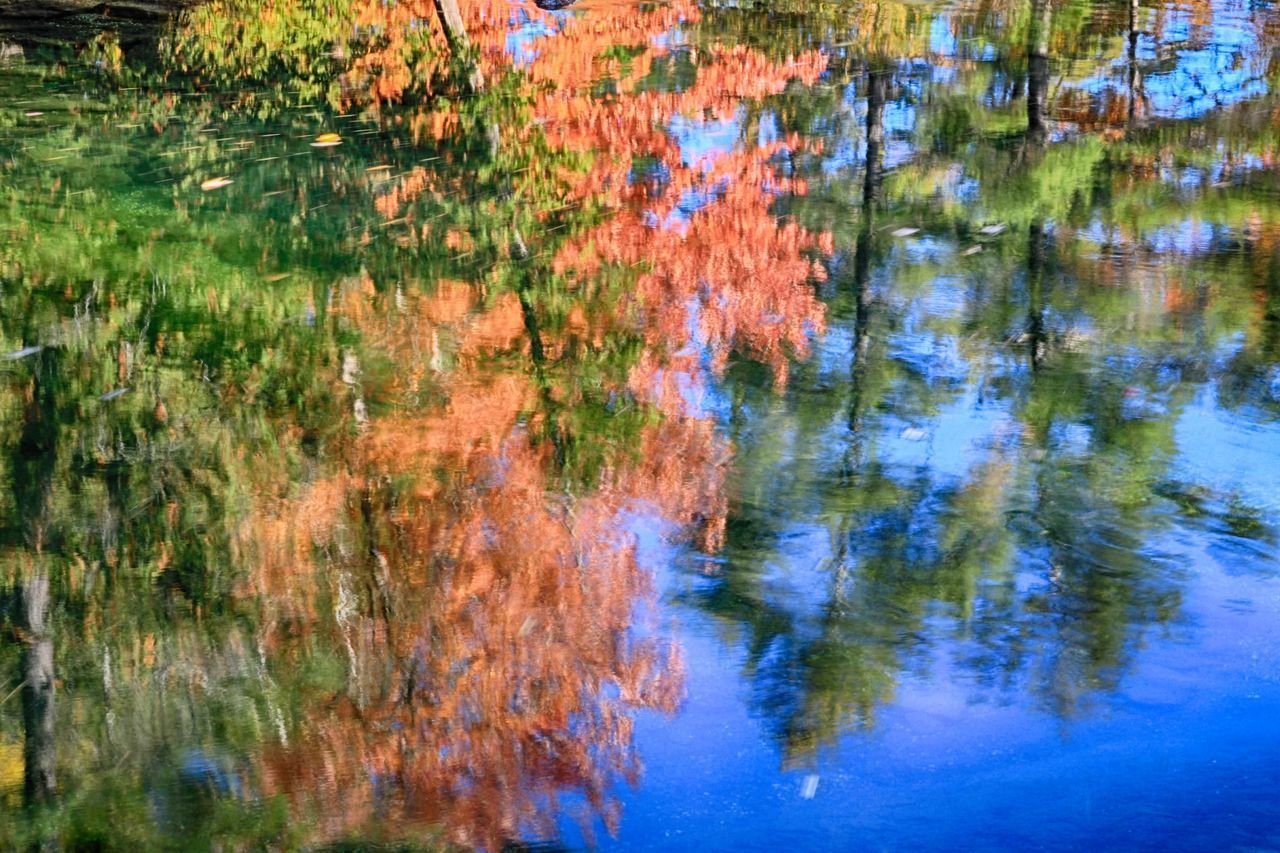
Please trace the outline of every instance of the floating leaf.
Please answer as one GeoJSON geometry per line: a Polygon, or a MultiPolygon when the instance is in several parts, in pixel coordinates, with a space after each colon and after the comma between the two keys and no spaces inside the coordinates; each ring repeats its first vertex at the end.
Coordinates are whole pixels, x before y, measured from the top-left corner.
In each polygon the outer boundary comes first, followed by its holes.
{"type": "Polygon", "coordinates": [[[222,188],[229,185],[235,181],[227,176],[221,176],[208,179],[201,183],[201,189],[206,192],[222,188]]]}
{"type": "Polygon", "coordinates": [[[802,799],[808,800],[813,799],[817,792],[820,777],[816,774],[808,774],[803,781],[800,795],[802,799]]]}
{"type": "Polygon", "coordinates": [[[264,276],[264,280],[267,282],[273,282],[280,281],[292,274],[288,272],[278,272],[280,273],[275,273],[264,276]]]}
{"type": "Polygon", "coordinates": [[[42,348],[40,345],[34,345],[7,353],[3,356],[7,360],[18,360],[40,352],[42,348]]]}
{"type": "Polygon", "coordinates": [[[918,233],[921,229],[914,227],[900,227],[891,232],[892,236],[897,237],[907,237],[918,233]]]}
{"type": "Polygon", "coordinates": [[[1007,230],[1007,225],[1003,223],[997,223],[978,228],[978,233],[988,236],[995,236],[1007,230]]]}
{"type": "Polygon", "coordinates": [[[42,111],[34,111],[28,111],[24,113],[24,117],[37,117],[45,115],[42,111]]]}
{"type": "Polygon", "coordinates": [[[970,256],[979,253],[983,250],[981,245],[974,245],[965,249],[961,254],[964,256],[970,256]]]}
{"type": "Polygon", "coordinates": [[[311,143],[311,147],[334,147],[342,144],[342,139],[337,133],[325,133],[318,136],[315,141],[311,143]]]}

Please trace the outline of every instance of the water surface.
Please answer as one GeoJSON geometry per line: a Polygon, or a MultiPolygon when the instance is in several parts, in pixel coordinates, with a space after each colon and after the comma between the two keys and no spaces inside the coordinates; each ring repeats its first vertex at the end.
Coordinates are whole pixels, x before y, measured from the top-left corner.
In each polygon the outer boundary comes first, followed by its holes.
{"type": "Polygon", "coordinates": [[[470,49],[451,57],[428,2],[212,0],[169,23],[114,32],[92,17],[0,45],[0,649],[0,846],[217,849],[483,848],[752,849],[1277,848],[1280,839],[1280,222],[1274,9],[1241,2],[645,3],[586,0],[555,11],[508,0],[463,3],[470,49]]]}

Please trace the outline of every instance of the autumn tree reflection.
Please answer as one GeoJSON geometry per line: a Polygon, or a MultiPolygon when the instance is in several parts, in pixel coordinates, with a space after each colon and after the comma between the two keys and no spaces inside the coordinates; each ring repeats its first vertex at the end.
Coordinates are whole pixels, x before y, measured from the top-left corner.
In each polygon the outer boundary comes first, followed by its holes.
{"type": "MultiPolygon", "coordinates": [[[[539,392],[536,363],[519,373],[485,371],[485,361],[533,348],[518,300],[504,300],[455,328],[458,369],[435,378],[445,406],[371,419],[347,453],[347,471],[307,486],[305,497],[256,514],[244,533],[256,567],[245,593],[268,605],[263,640],[282,659],[302,659],[319,637],[345,657],[346,684],[338,693],[315,696],[302,740],[267,753],[264,785],[301,797],[325,797],[333,834],[392,808],[401,821],[443,826],[460,843],[496,848],[506,839],[551,833],[557,796],[577,791],[611,829],[619,818],[612,788],[640,772],[630,737],[630,708],[673,710],[683,690],[678,650],[634,624],[652,593],[649,573],[639,561],[628,518],[638,513],[690,531],[714,545],[725,512],[719,483],[726,453],[710,422],[687,411],[678,391],[638,365],[615,391],[657,414],[643,421],[637,446],[607,454],[589,491],[572,495],[556,487],[563,467],[552,441],[538,441],[543,420],[558,416],[572,436],[573,374],[556,376],[550,402],[539,392]],[[321,791],[295,787],[320,754],[330,777],[321,791]]],[[[343,315],[402,358],[439,340],[451,327],[419,322],[420,318],[457,316],[457,300],[476,299],[476,290],[455,285],[411,298],[407,311],[357,285],[343,294],[343,315]]],[[[376,398],[395,392],[366,383],[362,392],[376,398]]],[[[563,353],[563,343],[549,336],[539,345],[563,353]]],[[[413,371],[388,378],[394,388],[413,371]]]]}
{"type": "MultiPolygon", "coordinates": [[[[326,298],[336,321],[361,341],[329,378],[354,433],[301,493],[258,500],[238,545],[252,569],[239,594],[264,608],[259,640],[273,662],[341,661],[344,677],[304,696],[301,732],[265,751],[260,785],[322,815],[316,841],[365,830],[374,818],[398,827],[439,827],[455,843],[497,849],[507,840],[553,835],[563,796],[579,797],[610,832],[618,826],[617,786],[635,781],[641,768],[630,735],[634,709],[674,710],[684,690],[680,654],[642,616],[652,603],[651,569],[640,562],[636,530],[653,523],[713,551],[723,539],[727,446],[696,400],[735,353],[767,363],[780,384],[824,321],[811,283],[822,278],[826,238],[773,216],[774,199],[805,190],[776,166],[777,157],[806,144],[798,136],[692,158],[672,132],[679,121],[732,121],[744,99],[760,99],[822,74],[826,58],[816,51],[781,63],[749,49],[709,46],[688,87],[653,86],[649,80],[671,57],[656,37],[699,13],[690,7],[602,7],[590,18],[568,18],[527,48],[537,58],[519,71],[519,83],[531,86],[531,124],[489,131],[495,182],[517,202],[477,221],[459,217],[444,235],[451,250],[487,258],[488,272],[480,279],[384,282],[364,273],[341,282],[326,298]],[[508,168],[531,146],[578,157],[576,169],[508,168]],[[601,53],[621,40],[637,45],[625,67],[601,53]],[[590,215],[575,230],[550,228],[569,208],[590,215]],[[598,99],[591,89],[602,75],[613,80],[613,96],[598,99]]],[[[392,36],[358,62],[375,101],[407,99],[423,78],[399,66],[398,32],[411,39],[412,8],[372,7],[392,36]]],[[[456,178],[436,166],[416,166],[384,188],[373,203],[387,221],[411,221],[456,178]]],[[[466,9],[469,31],[494,90],[507,70],[510,20],[479,3],[466,9]]],[[[445,107],[424,105],[414,132],[438,145],[460,129],[445,107]]]]}

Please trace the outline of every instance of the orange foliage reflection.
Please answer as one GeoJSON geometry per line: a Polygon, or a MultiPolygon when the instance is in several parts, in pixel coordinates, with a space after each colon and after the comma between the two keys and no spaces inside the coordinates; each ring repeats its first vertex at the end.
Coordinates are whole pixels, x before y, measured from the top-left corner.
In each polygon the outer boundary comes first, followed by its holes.
{"type": "MultiPolygon", "coordinates": [[[[678,649],[636,626],[653,594],[649,572],[640,564],[628,519],[640,515],[695,532],[712,547],[723,534],[725,449],[711,422],[692,414],[640,368],[632,391],[668,413],[643,431],[636,453],[620,456],[585,493],[573,496],[556,487],[553,445],[532,438],[545,414],[531,373],[487,370],[471,357],[451,372],[429,378],[449,400],[444,406],[374,418],[346,448],[346,470],[312,482],[298,498],[263,505],[243,534],[256,569],[246,590],[265,610],[263,642],[278,661],[302,661],[316,644],[340,651],[346,673],[343,689],[317,696],[306,712],[306,734],[267,753],[262,772],[264,789],[320,805],[319,838],[336,836],[379,815],[399,825],[445,826],[451,841],[495,849],[506,839],[552,832],[557,796],[576,791],[611,830],[619,819],[613,786],[636,778],[640,764],[632,746],[629,707],[674,711],[684,688],[678,649]]],[[[477,291],[446,282],[431,297],[390,299],[373,294],[368,279],[350,282],[336,303],[371,343],[402,357],[422,345],[422,357],[431,360],[429,339],[451,338],[458,353],[520,345],[490,331],[508,326],[511,308],[501,301],[485,310],[460,311],[460,303],[478,307],[477,291]]],[[[408,370],[363,390],[381,396],[398,396],[408,370]]]]}
{"type": "MultiPolygon", "coordinates": [[[[684,690],[680,653],[648,619],[655,590],[635,532],[644,525],[688,536],[712,551],[724,540],[728,446],[699,405],[703,362],[718,372],[735,351],[763,361],[785,382],[788,362],[823,325],[823,307],[812,289],[830,240],[773,215],[773,199],[806,189],[780,173],[775,161],[807,144],[792,137],[688,163],[669,127],[674,118],[733,120],[743,101],[778,93],[793,79],[812,83],[826,67],[821,53],[776,63],[751,50],[710,48],[700,59],[694,84],[677,92],[642,87],[677,25],[697,19],[692,2],[659,7],[625,3],[593,7],[566,20],[519,6],[523,20],[542,15],[555,34],[537,37],[521,79],[530,87],[535,121],[500,144],[520,146],[536,135],[553,149],[589,154],[590,168],[552,177],[563,199],[585,200],[612,215],[582,234],[528,235],[534,246],[523,281],[557,277],[571,288],[561,322],[540,329],[538,290],[492,292],[494,275],[475,281],[401,282],[391,293],[364,275],[338,287],[330,304],[362,341],[331,379],[335,395],[351,402],[352,430],[336,470],[317,476],[300,492],[261,502],[241,538],[255,568],[243,591],[264,609],[262,644],[282,666],[300,665],[322,653],[343,670],[340,682],[313,687],[299,716],[306,726],[267,752],[260,785],[318,810],[317,842],[367,826],[442,827],[448,841],[496,850],[508,839],[553,835],[560,798],[573,792],[611,832],[620,818],[615,788],[641,771],[632,739],[632,709],[675,710],[684,690]],[[627,441],[577,425],[573,412],[603,398],[637,415],[627,441]],[[640,340],[639,352],[621,369],[579,378],[581,357],[606,352],[614,339],[640,340]],[[593,455],[587,481],[567,485],[566,457],[574,446],[593,455]],[[630,177],[636,158],[651,158],[666,170],[662,188],[630,177]],[[604,297],[590,284],[610,269],[631,277],[621,296],[604,297]],[[613,79],[615,96],[595,98],[589,85],[603,77],[613,79]],[[626,63],[606,48],[635,45],[626,63]],[[701,200],[691,213],[677,208],[691,194],[701,200]]],[[[348,72],[373,100],[395,99],[430,72],[405,61],[408,29],[430,4],[361,5],[361,26],[375,20],[388,36],[348,72]]],[[[517,20],[507,4],[484,0],[464,8],[488,80],[511,63],[506,41],[517,20]]],[[[443,178],[420,166],[383,187],[375,208],[384,219],[407,218],[417,198],[441,191],[443,178]]],[[[521,182],[548,181],[548,175],[512,175],[515,196],[545,197],[521,182]]],[[[450,133],[447,110],[418,124],[418,133],[450,133]]],[[[481,237],[458,231],[444,235],[448,246],[468,251],[481,237]]]]}

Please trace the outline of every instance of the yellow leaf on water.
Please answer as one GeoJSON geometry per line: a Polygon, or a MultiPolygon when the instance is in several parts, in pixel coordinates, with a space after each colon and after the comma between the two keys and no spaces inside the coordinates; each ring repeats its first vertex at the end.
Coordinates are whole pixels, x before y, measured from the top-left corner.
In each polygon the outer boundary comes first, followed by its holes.
{"type": "Polygon", "coordinates": [[[332,147],[342,144],[342,139],[337,133],[325,133],[318,136],[315,141],[311,143],[312,147],[332,147]]]}

